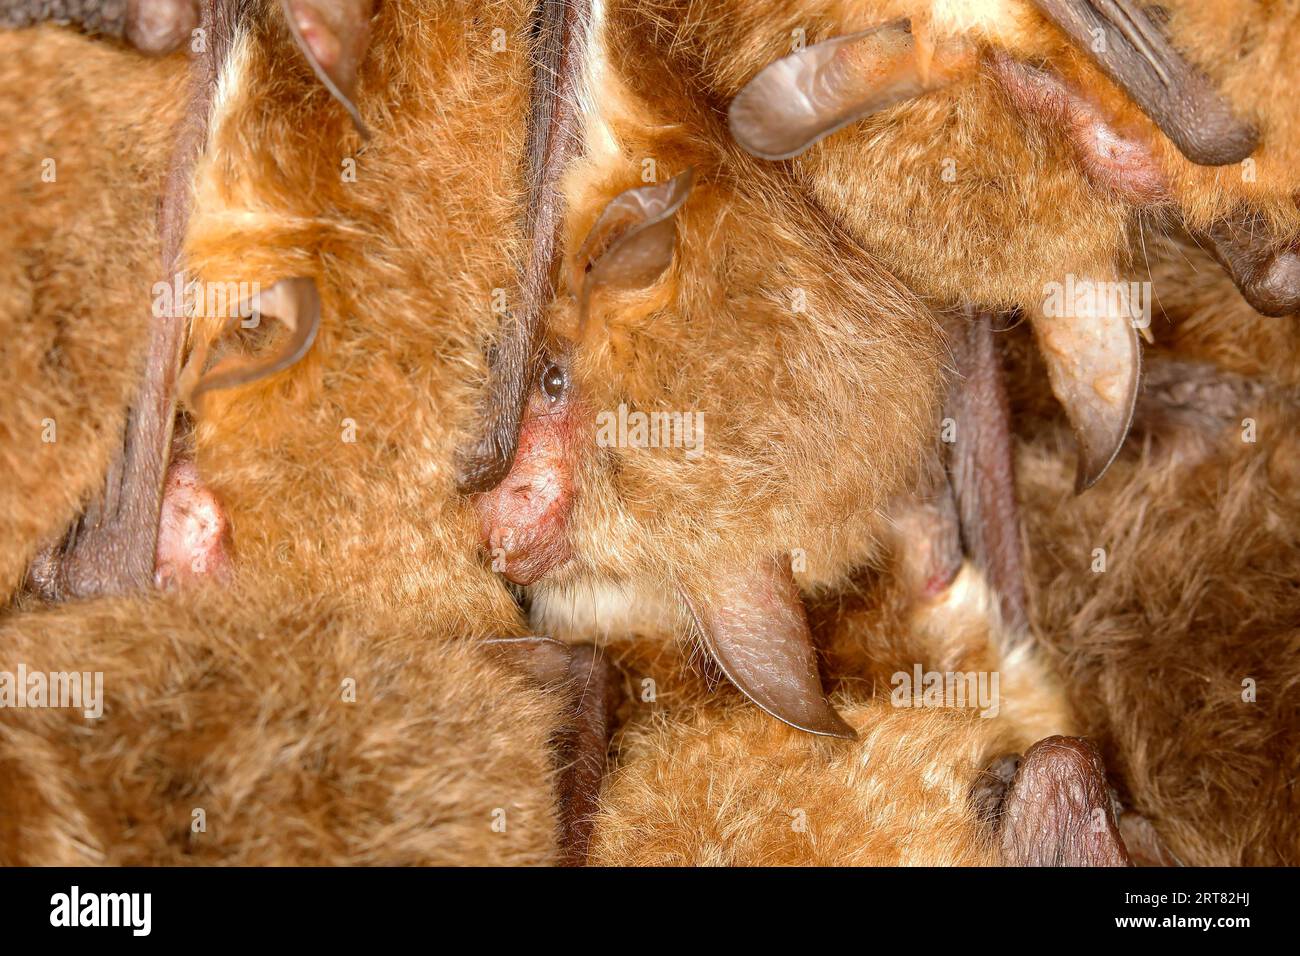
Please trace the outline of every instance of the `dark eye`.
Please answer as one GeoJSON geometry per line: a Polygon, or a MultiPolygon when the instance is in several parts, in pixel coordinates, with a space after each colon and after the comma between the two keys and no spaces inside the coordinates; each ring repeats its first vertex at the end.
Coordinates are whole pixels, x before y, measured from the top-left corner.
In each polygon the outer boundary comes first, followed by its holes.
{"type": "Polygon", "coordinates": [[[544,393],[553,403],[564,396],[566,385],[564,371],[557,365],[553,363],[548,365],[544,371],[541,381],[541,385],[544,393]]]}

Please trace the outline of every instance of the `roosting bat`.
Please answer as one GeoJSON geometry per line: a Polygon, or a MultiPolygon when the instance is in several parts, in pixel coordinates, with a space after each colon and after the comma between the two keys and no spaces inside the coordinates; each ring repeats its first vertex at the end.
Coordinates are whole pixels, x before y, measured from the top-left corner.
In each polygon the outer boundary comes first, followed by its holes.
{"type": "Polygon", "coordinates": [[[561,695],[542,693],[478,646],[326,599],[200,589],[166,596],[90,600],[8,617],[0,626],[0,694],[7,695],[0,736],[0,865],[545,865],[562,860],[550,739],[568,723],[561,695]],[[79,698],[35,704],[36,676],[71,672],[79,698]],[[15,679],[25,678],[29,707],[14,707],[15,679]]]}
{"type": "MultiPolygon", "coordinates": [[[[198,61],[187,131],[199,128],[171,169],[183,200],[162,223],[163,236],[185,240],[180,265],[199,286],[258,290],[226,298],[232,312],[212,312],[210,297],[180,305],[167,318],[192,318],[191,353],[184,372],[169,380],[167,359],[146,361],[141,394],[157,409],[179,408],[187,422],[188,471],[165,485],[135,484],[141,494],[160,494],[162,558],[171,522],[164,492],[201,476],[205,495],[220,506],[218,538],[233,538],[234,560],[222,559],[230,601],[279,594],[288,606],[324,590],[344,609],[366,609],[429,637],[431,661],[452,635],[471,641],[525,635],[518,611],[499,579],[477,561],[473,520],[454,488],[453,463],[487,344],[499,330],[495,291],[509,286],[516,251],[523,247],[517,205],[524,142],[529,11],[515,4],[498,10],[508,40],[500,51],[491,28],[468,38],[462,17],[444,23],[408,17],[387,5],[379,17],[312,22],[301,6],[266,5],[217,7],[214,50],[198,61]],[[350,100],[359,88],[331,51],[337,40],[373,83],[399,97],[350,100]],[[386,117],[363,142],[332,98],[386,117]],[[393,78],[408,68],[410,50],[423,48],[419,62],[441,65],[406,92],[393,78]],[[485,126],[475,111],[487,104],[519,122],[485,126]],[[322,38],[322,31],[359,24],[366,29],[322,38]],[[469,88],[444,81],[453,73],[476,78],[469,88]],[[463,119],[456,127],[436,119],[449,110],[463,119]],[[437,170],[422,157],[441,156],[437,170]]],[[[605,669],[591,653],[575,653],[572,675],[552,696],[573,697],[577,710],[550,728],[558,753],[562,859],[580,862],[593,785],[598,787],[610,717],[596,696],[605,669]]],[[[134,269],[142,306],[157,273],[134,269]]],[[[16,633],[30,633],[37,619],[18,618],[16,633]]],[[[237,642],[249,634],[240,624],[226,635],[237,642]]],[[[221,623],[201,632],[205,640],[221,634],[221,623]]],[[[221,607],[220,587],[204,607],[221,607]]]]}
{"type": "Polygon", "coordinates": [[[1211,243],[1252,305],[1276,315],[1300,308],[1300,270],[1292,248],[1300,220],[1294,202],[1296,136],[1279,87],[1255,82],[1284,54],[1291,33],[1285,12],[1260,10],[1247,3],[1167,3],[1168,21],[1127,0],[1043,0],[1036,2],[955,4],[922,2],[822,3],[758,10],[725,4],[707,17],[685,2],[662,13],[679,27],[666,67],[697,78],[702,94],[727,105],[732,131],[749,152],[775,161],[799,155],[791,170],[886,266],[942,305],[1024,310],[1040,335],[1054,388],[1074,423],[1080,447],[1079,488],[1095,484],[1123,440],[1137,390],[1140,351],[1133,316],[1095,293],[1063,315],[1049,288],[1114,289],[1143,267],[1129,256],[1129,234],[1141,219],[1183,221],[1211,243]],[[1261,27],[1242,49],[1234,31],[1206,26],[1231,20],[1261,27]],[[773,51],[759,70],[750,65],[760,49],[773,51]]]}
{"type": "MultiPolygon", "coordinates": [[[[752,158],[734,142],[724,109],[764,62],[765,39],[720,64],[685,26],[666,44],[640,4],[506,3],[437,20],[396,4],[339,8],[265,2],[221,8],[231,15],[198,103],[203,127],[170,169],[182,182],[163,226],[201,287],[258,285],[230,314],[194,314],[184,374],[178,337],[156,341],[165,361],[145,363],[166,431],[176,405],[194,427],[185,444],[234,546],[224,593],[297,608],[304,594],[327,592],[343,620],[373,614],[388,629],[428,636],[431,662],[453,635],[486,641],[577,700],[557,735],[569,780],[561,797],[566,859],[581,859],[613,708],[593,657],[532,636],[476,548],[516,583],[535,583],[536,622],[588,637],[631,613],[668,618],[667,635],[696,630],[724,673],[762,707],[798,728],[838,737],[872,726],[911,742],[914,724],[846,685],[844,721],[824,693],[799,589],[844,586],[889,527],[881,512],[918,478],[942,401],[945,343],[933,313],[878,262],[882,261],[940,304],[1006,308],[1041,297],[1043,277],[1114,265],[1136,194],[1110,195],[1106,169],[1038,141],[1019,108],[1041,121],[1059,106],[1061,84],[1102,75],[1024,5],[979,31],[935,15],[931,56],[919,29],[869,34],[912,62],[922,91],[954,69],[957,137],[980,130],[958,168],[987,141],[1013,144],[1001,171],[1031,170],[1048,184],[1022,203],[957,191],[957,206],[908,200],[899,166],[868,170],[850,126],[789,168],[752,158]],[[1064,210],[1086,224],[1085,256],[1072,236],[1043,253],[1002,225],[1056,223],[1064,210]],[[1061,55],[1065,73],[987,79],[977,65],[1006,52],[1021,69],[1034,50],[1061,55]],[[923,209],[931,230],[899,230],[896,249],[877,235],[923,209]],[[934,222],[953,223],[943,256],[909,256],[935,237],[934,222]],[[944,57],[953,39],[977,48],[971,72],[944,57]],[[980,245],[970,217],[992,208],[980,245]],[[1001,260],[977,267],[978,253],[998,244],[1001,260]],[[891,198],[853,204],[864,187],[891,198]],[[973,280],[960,297],[944,284],[973,280]]],[[[953,859],[1118,860],[1123,856],[1097,762],[1083,743],[983,733],[963,718],[925,720],[953,859]],[[1016,777],[997,758],[1004,745],[1026,754],[1016,777]],[[1084,835],[1074,823],[1083,808],[1105,825],[1084,835]],[[989,765],[1008,787],[974,786],[989,765]]],[[[1085,449],[1082,476],[1093,480],[1115,455],[1136,393],[1137,337],[1119,314],[1083,312],[1062,327],[1037,324],[1049,355],[1057,344],[1056,386],[1088,384],[1099,397],[1070,403],[1085,449]]],[[[738,760],[765,733],[795,763],[821,753],[835,775],[874,745],[814,741],[714,700],[628,762],[623,787],[689,763],[680,728],[724,728],[706,759],[745,777],[762,769],[738,760]]],[[[1010,458],[1005,415],[987,421],[996,455],[949,462],[958,513],[1006,513],[1009,471],[979,471],[1010,458]]],[[[1016,632],[1025,613],[1005,559],[1015,522],[992,530],[962,516],[961,546],[992,584],[1003,621],[1016,632]]],[[[923,100],[883,132],[902,162],[950,115],[943,99],[931,116],[923,100]]],[[[193,600],[213,617],[186,634],[261,635],[215,588],[193,600]]],[[[1104,90],[1093,118],[1160,113],[1158,90],[1104,90]]],[[[989,384],[988,313],[969,309],[946,342],[982,353],[989,384]]],[[[1162,172],[1175,201],[1194,206],[1180,173],[1138,155],[1122,172],[1162,172]]],[[[722,5],[698,30],[736,30],[722,5]]],[[[40,634],[40,615],[10,621],[17,636],[40,634]]],[[[1250,140],[1227,112],[1218,114],[1235,147],[1250,140]]],[[[1191,152],[1212,148],[1165,116],[1191,152]]],[[[337,641],[348,655],[370,630],[362,626],[337,641]]],[[[167,515],[158,480],[138,486],[167,515]]],[[[855,793],[873,793],[877,780],[850,781],[855,793]]],[[[53,619],[81,629],[71,607],[53,619]]]]}
{"type": "MultiPolygon", "coordinates": [[[[533,601],[552,610],[535,621],[540,630],[580,634],[588,620],[568,600],[624,592],[624,602],[653,601],[696,633],[727,676],[760,706],[794,725],[823,735],[850,733],[825,702],[793,573],[807,583],[831,582],[871,553],[883,503],[903,486],[928,438],[941,358],[937,322],[905,289],[877,267],[780,172],[764,168],[733,147],[716,116],[669,75],[646,94],[629,88],[636,55],[620,5],[593,9],[566,3],[560,10],[587,39],[568,48],[557,76],[556,137],[532,183],[559,183],[559,193],[536,199],[545,215],[562,202],[562,228],[548,260],[527,266],[546,276],[541,298],[524,297],[525,314],[546,317],[540,360],[511,383],[529,382],[516,451],[503,482],[476,497],[485,549],[511,581],[540,585],[533,601]]],[[[512,431],[500,416],[485,423],[486,436],[512,431]]],[[[478,449],[504,447],[489,438],[478,449]]],[[[473,469],[496,478],[497,467],[473,469]]]]}

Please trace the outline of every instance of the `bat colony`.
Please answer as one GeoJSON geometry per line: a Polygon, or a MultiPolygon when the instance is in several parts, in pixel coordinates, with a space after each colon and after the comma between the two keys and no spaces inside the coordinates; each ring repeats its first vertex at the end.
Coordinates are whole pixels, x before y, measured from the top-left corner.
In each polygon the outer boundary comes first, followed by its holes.
{"type": "Polygon", "coordinates": [[[1254,0],[804,0],[444,0],[130,0],[124,3],[2,1],[0,297],[0,465],[0,705],[0,862],[11,863],[992,864],[1045,865],[1295,864],[1300,858],[1296,685],[1300,682],[1300,333],[1300,124],[1289,102],[1300,8],[1254,0]],[[102,674],[104,715],[15,703],[18,666],[27,674],[102,674]]]}

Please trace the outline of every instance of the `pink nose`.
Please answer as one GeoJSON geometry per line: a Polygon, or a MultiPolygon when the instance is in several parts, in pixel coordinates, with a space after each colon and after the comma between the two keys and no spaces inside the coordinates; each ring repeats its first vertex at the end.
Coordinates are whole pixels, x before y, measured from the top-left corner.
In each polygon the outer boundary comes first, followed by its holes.
{"type": "Polygon", "coordinates": [[[572,507],[572,458],[570,452],[572,423],[566,408],[548,408],[545,397],[533,398],[521,428],[517,456],[510,472],[497,488],[474,497],[483,542],[491,554],[494,568],[516,584],[531,584],[569,558],[571,553],[567,524],[572,507]]]}

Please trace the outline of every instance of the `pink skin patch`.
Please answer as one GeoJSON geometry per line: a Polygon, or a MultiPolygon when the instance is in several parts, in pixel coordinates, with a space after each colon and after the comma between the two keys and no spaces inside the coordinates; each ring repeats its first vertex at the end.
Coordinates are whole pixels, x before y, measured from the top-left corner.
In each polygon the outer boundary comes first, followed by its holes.
{"type": "Polygon", "coordinates": [[[174,461],[170,466],[165,480],[155,557],[155,583],[158,588],[177,589],[208,579],[224,581],[230,573],[229,525],[224,510],[213,494],[200,480],[192,461],[174,461]]]}
{"type": "Polygon", "coordinates": [[[1111,190],[1126,201],[1139,205],[1149,205],[1163,201],[1168,195],[1167,181],[1147,143],[1140,138],[1121,133],[1099,107],[1054,73],[1019,62],[1004,54],[995,54],[990,60],[993,74],[1018,110],[1026,116],[1036,118],[1054,132],[1063,134],[1074,150],[1085,173],[1094,183],[1111,190]]]}
{"type": "Polygon", "coordinates": [[[313,5],[302,3],[291,4],[297,27],[305,42],[322,68],[328,72],[333,70],[338,64],[341,54],[341,44],[336,34],[322,18],[320,13],[313,5]]]}
{"type": "Polygon", "coordinates": [[[517,454],[509,474],[495,489],[471,498],[479,517],[482,540],[492,557],[492,568],[516,584],[530,585],[568,559],[573,552],[568,533],[568,521],[572,508],[576,418],[567,373],[552,365],[532,392],[520,430],[517,454]],[[546,378],[553,370],[563,384],[549,394],[544,386],[546,378]]]}

